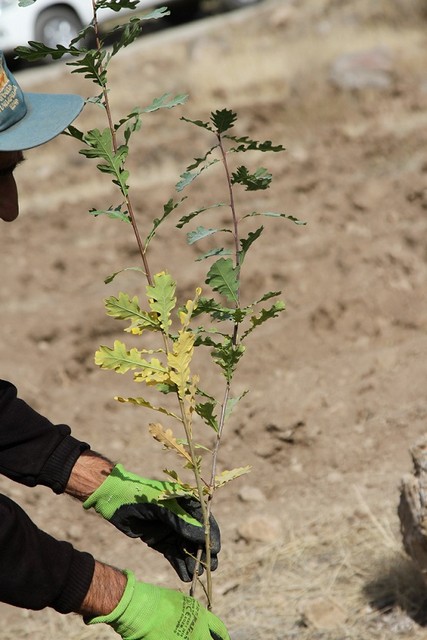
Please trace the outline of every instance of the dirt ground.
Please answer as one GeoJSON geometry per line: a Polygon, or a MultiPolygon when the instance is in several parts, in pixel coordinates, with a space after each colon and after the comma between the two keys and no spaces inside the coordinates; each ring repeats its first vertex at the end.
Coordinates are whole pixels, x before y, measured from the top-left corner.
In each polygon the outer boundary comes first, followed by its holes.
{"type": "MultiPolygon", "coordinates": [[[[243,212],[256,209],[291,213],[308,222],[305,227],[269,220],[244,273],[247,301],[271,289],[282,289],[288,310],[253,335],[235,385],[235,393],[251,389],[230,422],[220,453],[220,468],[252,464],[252,472],[219,493],[215,509],[223,534],[222,562],[215,578],[215,610],[227,623],[233,640],[425,638],[427,590],[402,550],[397,513],[400,477],[410,469],[408,447],[426,430],[427,302],[427,79],[426,62],[427,20],[421,1],[269,0],[258,6],[143,37],[114,64],[111,73],[111,95],[116,118],[166,92],[190,94],[185,107],[147,116],[131,156],[132,189],[141,225],[159,215],[184,167],[209,144],[202,131],[178,121],[180,116],[208,119],[210,111],[225,106],[238,111],[237,133],[283,143],[287,152],[257,159],[275,175],[271,190],[238,200],[243,212]],[[340,56],[374,49],[387,53],[386,82],[381,86],[350,89],[331,83],[331,67],[340,56]]],[[[75,435],[139,474],[159,476],[168,461],[145,427],[156,415],[116,403],[113,396],[137,394],[131,379],[98,370],[92,360],[98,346],[122,337],[122,326],[104,315],[102,299],[121,290],[137,295],[144,285],[136,272],[126,272],[108,286],[103,281],[110,273],[139,263],[128,226],[88,215],[90,207],[105,208],[115,201],[107,176],[100,176],[70,139],[63,137],[29,154],[17,173],[21,195],[21,218],[0,228],[2,347],[0,376],[16,382],[22,397],[55,423],[70,423],[75,435]]],[[[19,502],[42,528],[109,563],[134,569],[141,579],[179,588],[165,561],[123,535],[66,497],[56,497],[45,488],[27,489],[1,478],[0,489],[19,502]]],[[[78,618],[47,612],[26,612],[2,605],[0,638],[47,640],[116,637],[108,628],[86,628],[78,618]]],[[[172,223],[161,228],[149,255],[154,272],[167,268],[176,278],[183,300],[202,282],[204,267],[172,223]]],[[[93,93],[93,87],[61,64],[20,73],[20,83],[27,89],[93,93]]],[[[197,207],[224,199],[224,185],[218,173],[194,186],[192,198],[197,207]]],[[[77,123],[82,127],[104,126],[100,109],[89,105],[77,123]]],[[[201,374],[216,387],[207,360],[200,363],[201,374]]]]}

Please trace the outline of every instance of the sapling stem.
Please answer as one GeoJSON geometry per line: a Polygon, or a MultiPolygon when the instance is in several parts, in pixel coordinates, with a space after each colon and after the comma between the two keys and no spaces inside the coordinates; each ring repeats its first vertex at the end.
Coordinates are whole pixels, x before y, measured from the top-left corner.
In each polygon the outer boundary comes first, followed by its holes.
{"type": "MultiPolygon", "coordinates": [[[[236,212],[234,195],[228,163],[226,151],[225,151],[221,134],[218,132],[217,137],[223,166],[226,177],[229,195],[229,204],[232,216],[233,224],[233,231],[235,250],[235,266],[238,272],[238,284],[236,309],[239,305],[240,293],[240,263],[239,240],[239,232],[238,221],[236,212]]],[[[213,453],[211,484],[212,490],[215,484],[215,478],[216,474],[218,453],[225,422],[227,404],[230,396],[231,386],[228,380],[225,387],[218,426],[218,430],[213,453]]],[[[239,325],[235,322],[233,326],[232,342],[235,347],[238,341],[238,329],[239,325]]],[[[213,489],[209,501],[212,502],[213,494],[213,489]]]]}
{"type": "Polygon", "coordinates": [[[217,137],[223,165],[226,176],[230,200],[229,205],[231,210],[233,223],[233,232],[235,248],[235,258],[236,268],[239,268],[240,264],[239,249],[239,235],[238,224],[235,206],[234,194],[232,186],[231,178],[227,160],[227,155],[225,151],[221,134],[218,132],[217,137]]]}
{"type": "MultiPolygon", "coordinates": [[[[129,193],[123,193],[122,189],[122,194],[125,199],[129,217],[138,246],[142,260],[146,277],[149,284],[152,286],[153,282],[146,254],[146,249],[143,244],[139,230],[134,213],[133,207],[129,193]]],[[[103,100],[109,127],[111,133],[114,152],[117,153],[118,148],[117,137],[112,116],[110,103],[107,88],[104,82],[100,81],[102,89],[103,100]]],[[[92,0],[93,16],[93,25],[95,36],[96,49],[100,53],[102,49],[102,45],[100,36],[99,25],[97,17],[96,0],[92,0]]],[[[100,63],[101,71],[105,71],[104,66],[100,63]]]]}

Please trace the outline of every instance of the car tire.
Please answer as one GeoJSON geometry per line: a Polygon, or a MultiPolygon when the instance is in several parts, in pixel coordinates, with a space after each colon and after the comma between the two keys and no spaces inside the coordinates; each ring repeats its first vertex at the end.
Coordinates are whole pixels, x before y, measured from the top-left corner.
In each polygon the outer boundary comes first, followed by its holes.
{"type": "Polygon", "coordinates": [[[41,42],[54,49],[58,44],[68,47],[71,41],[83,27],[79,18],[73,10],[69,8],[61,6],[54,6],[42,12],[36,21],[35,32],[35,40],[41,42]]]}

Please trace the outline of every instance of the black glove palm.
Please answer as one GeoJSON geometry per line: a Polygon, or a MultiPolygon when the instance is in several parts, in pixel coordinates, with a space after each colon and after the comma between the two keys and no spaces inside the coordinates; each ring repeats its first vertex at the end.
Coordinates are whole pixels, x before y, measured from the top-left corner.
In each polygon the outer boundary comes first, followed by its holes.
{"type": "MultiPolygon", "coordinates": [[[[141,539],[149,546],[164,555],[176,571],[181,580],[187,582],[192,580],[195,567],[195,557],[199,548],[205,548],[204,528],[202,524],[202,512],[200,504],[197,500],[188,497],[166,500],[159,500],[159,496],[166,490],[173,491],[176,486],[171,482],[163,482],[143,478],[125,471],[121,465],[117,465],[104,482],[84,503],[85,508],[94,507],[97,512],[128,536],[141,539]]],[[[211,569],[216,570],[218,563],[218,554],[220,550],[220,531],[216,521],[211,515],[210,520],[211,544],[211,569]]],[[[207,555],[202,553],[202,563],[207,555]]],[[[203,568],[200,564],[199,574],[203,572],[203,568]]]]}

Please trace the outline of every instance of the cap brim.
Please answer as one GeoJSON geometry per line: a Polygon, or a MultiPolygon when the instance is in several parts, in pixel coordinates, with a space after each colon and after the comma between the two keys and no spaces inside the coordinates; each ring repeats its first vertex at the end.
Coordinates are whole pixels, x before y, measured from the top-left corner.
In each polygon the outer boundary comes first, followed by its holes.
{"type": "Polygon", "coordinates": [[[66,95],[60,94],[25,93],[27,112],[24,118],[6,130],[0,133],[0,151],[21,151],[35,147],[45,143],[57,136],[72,123],[81,111],[84,105],[83,97],[73,94],[66,95]]]}

